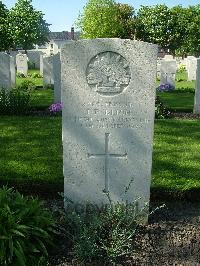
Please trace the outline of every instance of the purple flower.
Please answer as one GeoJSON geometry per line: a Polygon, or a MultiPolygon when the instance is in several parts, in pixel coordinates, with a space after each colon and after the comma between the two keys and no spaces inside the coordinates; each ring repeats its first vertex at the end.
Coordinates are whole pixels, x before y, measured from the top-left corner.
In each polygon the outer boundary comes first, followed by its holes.
{"type": "Polygon", "coordinates": [[[164,84],[160,84],[160,86],[156,89],[159,91],[171,91],[175,89],[174,86],[173,86],[169,83],[162,83],[164,84]]]}
{"type": "Polygon", "coordinates": [[[51,105],[50,104],[49,108],[48,108],[51,113],[55,113],[54,114],[62,111],[63,104],[61,103],[55,103],[51,105]]]}

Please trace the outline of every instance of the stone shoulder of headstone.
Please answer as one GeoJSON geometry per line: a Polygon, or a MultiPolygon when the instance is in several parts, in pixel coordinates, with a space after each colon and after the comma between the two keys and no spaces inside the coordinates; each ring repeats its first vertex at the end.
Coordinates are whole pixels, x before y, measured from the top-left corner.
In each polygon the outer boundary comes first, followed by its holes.
{"type": "Polygon", "coordinates": [[[42,57],[43,63],[42,62],[43,70],[43,82],[44,86],[46,86],[50,85],[50,86],[54,84],[54,80],[53,67],[53,56],[44,56],[42,57]]]}
{"type": "Polygon", "coordinates": [[[177,63],[176,65],[176,60],[174,59],[172,60],[162,60],[161,63],[161,71],[164,72],[176,73],[177,63]]]}
{"type": "Polygon", "coordinates": [[[19,73],[23,73],[26,77],[28,73],[28,64],[27,55],[25,54],[19,53],[16,55],[16,59],[17,71],[19,73]]]}
{"type": "Polygon", "coordinates": [[[189,81],[196,80],[196,76],[197,62],[197,58],[193,57],[190,57],[187,61],[187,65],[188,79],[189,81]]]}
{"type": "Polygon", "coordinates": [[[63,153],[65,185],[65,198],[71,200],[76,204],[85,204],[89,202],[96,206],[101,206],[110,202],[130,203],[138,201],[140,208],[149,203],[152,159],[152,148],[155,106],[155,85],[158,45],[137,41],[112,38],[114,39],[101,39],[70,41],[61,50],[61,77],[62,99],[63,104],[62,119],[63,153]]]}
{"type": "Polygon", "coordinates": [[[8,89],[14,88],[16,84],[16,78],[15,67],[15,63],[14,58],[9,55],[5,53],[1,52],[0,55],[0,87],[2,87],[8,89]]]}
{"type": "Polygon", "coordinates": [[[53,56],[53,70],[54,86],[54,103],[59,103],[63,102],[61,100],[61,66],[60,53],[58,53],[53,56]]]}
{"type": "Polygon", "coordinates": [[[174,59],[172,55],[165,55],[164,58],[164,60],[173,60],[174,59]]]}

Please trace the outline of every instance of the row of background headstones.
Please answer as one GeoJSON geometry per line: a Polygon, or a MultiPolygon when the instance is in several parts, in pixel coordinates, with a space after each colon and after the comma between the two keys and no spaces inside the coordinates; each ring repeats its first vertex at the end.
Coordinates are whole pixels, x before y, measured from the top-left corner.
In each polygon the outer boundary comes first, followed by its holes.
{"type": "Polygon", "coordinates": [[[0,53],[0,86],[9,90],[16,86],[16,73],[23,73],[26,77],[28,73],[28,60],[34,63],[36,69],[40,69],[40,73],[43,77],[43,85],[45,86],[54,85],[54,102],[61,102],[60,76],[60,53],[53,56],[46,56],[41,52],[29,52],[28,50],[27,54],[12,52],[12,56],[5,53],[0,53]]]}
{"type": "MultiPolygon", "coordinates": [[[[55,55],[51,56],[44,55],[44,53],[40,51],[27,51],[27,54],[24,54],[15,52],[11,52],[11,56],[4,53],[0,53],[0,86],[4,87],[9,89],[15,87],[16,83],[15,79],[16,75],[16,67],[18,72],[20,72],[27,76],[28,70],[28,60],[34,64],[35,69],[40,69],[40,73],[43,77],[43,82],[44,86],[54,85],[54,102],[61,102],[60,75],[61,70],[60,61],[60,53],[55,55]]],[[[179,64],[185,64],[188,75],[188,80],[196,80],[196,75],[200,70],[197,71],[197,63],[198,59],[193,56],[189,56],[184,59],[179,58],[173,59],[173,56],[167,54],[163,59],[159,58],[157,60],[157,75],[160,79],[160,84],[168,83],[175,87],[175,75],[179,64]]],[[[198,103],[200,102],[198,91],[200,89],[196,90],[194,113],[200,113],[200,108],[198,103]]],[[[198,75],[196,84],[199,89],[199,74],[198,75]]]]}
{"type": "Polygon", "coordinates": [[[180,64],[185,65],[188,76],[188,81],[196,80],[197,60],[197,58],[193,56],[188,56],[188,57],[184,59],[178,58],[174,59],[173,56],[169,55],[167,55],[163,58],[165,59],[158,59],[157,62],[157,77],[160,78],[161,82],[161,84],[166,83],[168,83],[172,85],[173,86],[175,86],[175,76],[177,69],[180,64]]]}
{"type": "MultiPolygon", "coordinates": [[[[188,79],[189,81],[194,80],[196,80],[196,74],[197,60],[198,59],[193,56],[189,56],[183,60],[183,59],[179,58],[173,59],[173,55],[167,55],[162,59],[158,59],[157,64],[157,74],[161,79],[161,83],[167,82],[173,85],[175,85],[175,75],[177,68],[178,65],[182,63],[186,66],[186,69],[188,73],[188,79]]],[[[19,53],[20,54],[16,54],[16,52],[12,52],[15,57],[15,59],[17,67],[17,72],[23,73],[26,77],[28,69],[27,60],[28,60],[33,64],[36,69],[40,69],[40,74],[43,75],[43,61],[43,57],[48,58],[48,56],[46,56],[40,51],[27,51],[27,55],[19,53]]],[[[51,59],[47,59],[45,60],[49,61],[49,66],[47,61],[45,64],[45,68],[49,68],[44,74],[44,84],[54,84],[53,80],[53,74],[48,74],[53,72],[51,59]]]]}

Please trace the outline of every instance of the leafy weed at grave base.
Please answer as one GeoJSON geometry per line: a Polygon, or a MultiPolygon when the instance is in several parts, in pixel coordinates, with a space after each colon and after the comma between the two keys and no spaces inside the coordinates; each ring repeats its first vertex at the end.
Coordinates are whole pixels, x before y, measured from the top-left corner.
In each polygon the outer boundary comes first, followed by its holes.
{"type": "Polygon", "coordinates": [[[14,266],[39,265],[47,259],[48,255],[48,248],[53,245],[53,237],[56,233],[56,223],[50,211],[45,209],[42,202],[37,199],[24,197],[19,193],[10,188],[4,187],[0,189],[0,265],[5,266],[14,266]]]}

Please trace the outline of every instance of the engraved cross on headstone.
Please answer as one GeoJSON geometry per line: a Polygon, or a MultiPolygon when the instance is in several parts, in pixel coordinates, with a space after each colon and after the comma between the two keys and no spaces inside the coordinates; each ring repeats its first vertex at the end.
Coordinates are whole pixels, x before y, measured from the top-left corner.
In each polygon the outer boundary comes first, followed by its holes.
{"type": "Polygon", "coordinates": [[[88,157],[91,158],[101,157],[105,157],[105,188],[103,190],[104,193],[108,193],[109,191],[108,187],[109,179],[109,159],[110,157],[121,158],[127,158],[127,153],[121,154],[117,154],[109,153],[109,139],[110,133],[105,133],[105,153],[99,154],[88,154],[88,157]]]}

